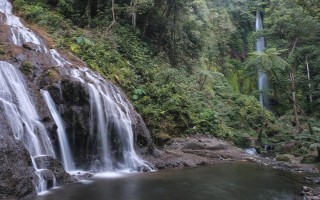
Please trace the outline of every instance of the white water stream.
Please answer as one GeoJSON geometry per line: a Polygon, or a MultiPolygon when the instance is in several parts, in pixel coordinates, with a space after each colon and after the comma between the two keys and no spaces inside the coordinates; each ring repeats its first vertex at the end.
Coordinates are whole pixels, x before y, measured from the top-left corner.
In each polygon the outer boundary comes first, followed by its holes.
{"type": "Polygon", "coordinates": [[[59,144],[62,156],[62,160],[63,164],[64,167],[67,172],[74,171],[75,169],[74,161],[70,150],[70,146],[66,136],[64,123],[59,113],[56,108],[55,104],[49,92],[41,89],[41,93],[45,101],[48,106],[52,116],[57,126],[57,132],[59,140],[59,144]]]}
{"type": "MultiPolygon", "coordinates": [[[[258,89],[260,94],[259,98],[260,102],[260,104],[267,108],[269,107],[269,100],[268,96],[269,96],[267,93],[270,88],[269,87],[269,83],[267,74],[263,69],[259,69],[258,76],[258,89]]],[[[265,40],[263,36],[262,35],[257,39],[256,44],[256,51],[259,52],[263,52],[265,48],[265,40]]],[[[257,11],[256,14],[256,31],[258,32],[263,30],[263,26],[262,19],[260,11],[257,11]]]]}
{"type": "MultiPolygon", "coordinates": [[[[16,140],[21,140],[24,145],[30,154],[33,162],[34,167],[39,178],[41,181],[43,179],[41,171],[43,171],[43,169],[38,168],[34,160],[37,157],[44,156],[48,156],[55,157],[55,154],[49,138],[47,134],[46,130],[42,123],[41,123],[35,107],[33,103],[32,99],[26,87],[23,77],[20,72],[16,70],[14,66],[4,61],[0,61],[0,102],[5,109],[5,115],[11,125],[12,131],[16,140]]],[[[43,184],[43,182],[39,181],[37,187],[38,193],[47,188],[43,184]]]]}

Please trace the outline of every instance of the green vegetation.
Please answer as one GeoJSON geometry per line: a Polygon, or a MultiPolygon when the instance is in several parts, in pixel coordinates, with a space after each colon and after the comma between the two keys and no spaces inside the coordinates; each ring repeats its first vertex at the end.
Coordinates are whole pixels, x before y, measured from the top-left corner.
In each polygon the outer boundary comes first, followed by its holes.
{"type": "Polygon", "coordinates": [[[277,143],[279,152],[289,143],[293,141],[301,144],[285,153],[301,155],[308,153],[310,145],[295,134],[308,135],[310,141],[317,141],[316,125],[319,121],[320,97],[320,58],[319,43],[320,23],[317,9],[309,9],[307,1],[298,1],[270,0],[266,1],[224,0],[133,0],[129,1],[99,0],[15,0],[14,5],[18,10],[19,14],[31,23],[35,23],[45,28],[55,42],[55,47],[68,49],[82,59],[92,68],[125,90],[137,110],[142,116],[153,135],[160,143],[172,137],[198,133],[208,134],[229,140],[240,146],[246,142],[244,138],[256,138],[261,144],[277,143]],[[272,88],[271,94],[273,103],[271,112],[263,109],[257,101],[258,92],[256,90],[258,64],[263,66],[269,75],[272,88]],[[255,13],[258,8],[264,13],[264,32],[256,33],[254,29],[255,13]],[[266,37],[268,49],[262,53],[250,53],[255,51],[255,38],[261,34],[266,37]]]}
{"type": "Polygon", "coordinates": [[[276,158],[276,160],[286,162],[291,162],[290,158],[286,155],[278,155],[276,158]]]}
{"type": "Polygon", "coordinates": [[[22,64],[22,72],[26,75],[28,75],[32,72],[33,68],[32,64],[29,62],[25,62],[23,63],[22,64]]]}

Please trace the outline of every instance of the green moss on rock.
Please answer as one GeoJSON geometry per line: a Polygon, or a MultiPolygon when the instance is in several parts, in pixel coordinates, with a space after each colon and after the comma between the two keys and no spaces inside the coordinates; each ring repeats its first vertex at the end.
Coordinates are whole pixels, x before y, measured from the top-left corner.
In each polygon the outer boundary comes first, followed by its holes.
{"type": "Polygon", "coordinates": [[[278,155],[276,156],[276,160],[286,162],[291,162],[291,160],[288,155],[281,154],[283,155],[278,155]]]}
{"type": "Polygon", "coordinates": [[[32,71],[33,67],[31,63],[27,61],[26,61],[24,62],[23,62],[21,66],[21,71],[24,73],[22,74],[29,75],[32,71]]]}
{"type": "Polygon", "coordinates": [[[60,77],[59,73],[55,70],[51,69],[51,71],[50,69],[48,73],[48,77],[50,81],[50,82],[54,82],[58,81],[60,77]]]}

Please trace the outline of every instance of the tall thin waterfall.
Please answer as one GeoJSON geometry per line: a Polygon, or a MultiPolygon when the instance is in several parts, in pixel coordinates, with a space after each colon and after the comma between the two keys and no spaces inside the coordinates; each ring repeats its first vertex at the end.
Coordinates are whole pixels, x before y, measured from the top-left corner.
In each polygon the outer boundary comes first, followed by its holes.
{"type": "Polygon", "coordinates": [[[56,108],[55,104],[49,92],[41,89],[41,93],[48,106],[52,116],[57,126],[57,132],[59,140],[59,144],[62,156],[62,160],[63,164],[64,167],[67,172],[74,171],[75,167],[72,155],[70,149],[68,141],[66,136],[64,123],[59,113],[56,108]]]}
{"type": "MultiPolygon", "coordinates": [[[[263,69],[259,69],[258,76],[258,85],[259,95],[260,104],[267,108],[269,108],[269,98],[267,93],[269,89],[269,84],[268,77],[266,73],[263,69]]],[[[259,52],[263,52],[265,48],[265,40],[263,36],[261,34],[256,41],[256,51],[259,52]]],[[[260,11],[257,11],[256,14],[256,31],[258,32],[263,30],[262,18],[261,15],[260,11]]]]}
{"type": "Polygon", "coordinates": [[[39,183],[37,187],[39,193],[47,188],[43,185],[45,184],[42,177],[42,172],[46,169],[39,169],[33,158],[44,156],[48,156],[55,157],[55,154],[49,138],[47,134],[46,129],[40,121],[37,112],[30,96],[27,90],[22,76],[19,71],[15,69],[15,67],[8,63],[0,60],[0,102],[5,109],[5,115],[11,125],[12,131],[16,140],[21,140],[24,145],[30,154],[39,179],[39,183]]]}

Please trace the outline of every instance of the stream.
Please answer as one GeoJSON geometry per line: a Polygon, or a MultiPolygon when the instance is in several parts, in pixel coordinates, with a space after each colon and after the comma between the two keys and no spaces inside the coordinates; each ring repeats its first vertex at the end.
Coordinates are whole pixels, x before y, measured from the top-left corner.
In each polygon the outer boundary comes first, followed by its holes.
{"type": "Polygon", "coordinates": [[[81,182],[67,186],[61,189],[52,190],[47,194],[43,196],[38,196],[36,200],[121,200],[215,200],[228,200],[232,199],[239,200],[291,200],[298,197],[303,183],[302,176],[249,163],[223,163],[210,166],[187,169],[172,169],[155,172],[145,173],[107,173],[98,175],[87,181],[81,182]]]}

